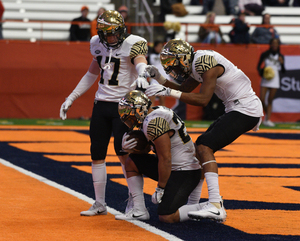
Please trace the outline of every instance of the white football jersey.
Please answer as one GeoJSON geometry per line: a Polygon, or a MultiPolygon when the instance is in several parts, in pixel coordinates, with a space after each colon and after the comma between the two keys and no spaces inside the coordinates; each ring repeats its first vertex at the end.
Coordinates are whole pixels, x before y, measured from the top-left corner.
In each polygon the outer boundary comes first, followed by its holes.
{"type": "Polygon", "coordinates": [[[187,132],[184,122],[180,118],[175,112],[168,108],[163,106],[158,106],[153,108],[153,111],[147,115],[143,123],[143,131],[148,140],[152,141],[169,131],[174,130],[174,135],[170,137],[171,143],[172,165],[172,171],[177,170],[196,170],[200,168],[199,162],[195,156],[195,149],[194,144],[191,138],[187,132]]]}
{"type": "Polygon", "coordinates": [[[192,72],[191,77],[198,81],[203,83],[202,74],[208,70],[218,65],[223,66],[225,71],[221,76],[217,78],[217,81],[214,93],[222,100],[225,107],[225,112],[234,111],[232,110],[238,111],[244,114],[255,117],[259,117],[263,116],[263,110],[262,105],[260,100],[255,93],[252,88],[250,79],[239,69],[231,62],[223,56],[215,51],[209,50],[199,50],[195,52],[194,60],[192,64],[192,72]]]}
{"type": "Polygon", "coordinates": [[[94,56],[94,60],[98,62],[100,69],[100,80],[98,85],[98,89],[95,95],[96,100],[112,102],[117,102],[129,92],[136,88],[135,80],[139,77],[134,64],[133,63],[134,57],[141,54],[146,55],[148,51],[147,42],[144,38],[134,35],[129,35],[124,41],[120,47],[116,49],[112,49],[108,50],[100,41],[98,35],[96,35],[91,38],[90,43],[90,53],[94,56]]]}

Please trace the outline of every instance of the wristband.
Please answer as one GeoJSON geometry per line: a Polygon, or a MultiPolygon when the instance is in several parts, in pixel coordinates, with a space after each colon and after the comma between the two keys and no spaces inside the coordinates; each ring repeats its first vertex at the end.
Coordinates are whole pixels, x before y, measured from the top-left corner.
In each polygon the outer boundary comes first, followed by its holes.
{"type": "Polygon", "coordinates": [[[167,80],[162,74],[159,79],[160,80],[156,80],[160,83],[159,84],[163,85],[167,80]]]}
{"type": "Polygon", "coordinates": [[[180,99],[182,92],[177,90],[171,89],[170,92],[170,96],[176,98],[176,99],[180,99]]]}

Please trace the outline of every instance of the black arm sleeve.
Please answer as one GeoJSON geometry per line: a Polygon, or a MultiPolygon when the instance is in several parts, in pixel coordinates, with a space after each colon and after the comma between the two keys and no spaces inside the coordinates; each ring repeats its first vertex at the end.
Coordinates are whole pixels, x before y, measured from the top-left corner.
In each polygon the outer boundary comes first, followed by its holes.
{"type": "Polygon", "coordinates": [[[263,75],[263,69],[265,68],[261,68],[261,65],[267,57],[268,55],[268,51],[264,52],[263,52],[260,57],[257,67],[257,70],[260,76],[262,77],[263,75]]]}
{"type": "Polygon", "coordinates": [[[281,72],[283,73],[287,72],[286,71],[284,63],[285,63],[284,57],[281,53],[280,55],[283,59],[283,64],[281,64],[281,72]]]}

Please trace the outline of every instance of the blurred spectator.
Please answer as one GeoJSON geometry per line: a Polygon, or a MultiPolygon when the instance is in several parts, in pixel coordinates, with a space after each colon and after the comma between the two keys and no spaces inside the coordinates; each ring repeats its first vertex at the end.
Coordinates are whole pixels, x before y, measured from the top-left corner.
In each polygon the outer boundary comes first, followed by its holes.
{"type": "Polygon", "coordinates": [[[5,10],[1,0],[0,1],[0,39],[3,39],[2,28],[2,17],[5,10]]]}
{"type": "Polygon", "coordinates": [[[264,25],[265,26],[257,27],[255,29],[251,36],[251,41],[252,43],[263,44],[268,44],[272,38],[279,38],[279,36],[276,30],[270,25],[270,21],[271,17],[269,13],[268,15],[267,13],[263,15],[262,25],[264,25]]]}
{"type": "Polygon", "coordinates": [[[231,43],[246,44],[250,43],[250,38],[249,31],[250,27],[248,23],[245,22],[245,18],[246,14],[244,12],[240,12],[238,15],[238,18],[234,18],[230,23],[235,25],[234,26],[232,30],[231,30],[229,34],[231,41],[231,43]]]}
{"type": "MultiPolygon", "coordinates": [[[[238,4],[238,0],[222,0],[225,10],[226,15],[236,15],[237,11],[236,10],[238,4]]],[[[216,3],[216,1],[214,0],[203,0],[203,9],[201,14],[203,15],[208,13],[209,12],[213,11],[214,6],[216,3]]]]}
{"type": "Polygon", "coordinates": [[[191,0],[190,3],[190,5],[199,6],[197,5],[202,5],[202,0],[191,0]]]}
{"type": "Polygon", "coordinates": [[[205,25],[200,26],[198,33],[199,38],[199,42],[206,43],[222,43],[226,42],[222,39],[222,33],[220,29],[219,25],[215,24],[215,18],[216,14],[213,12],[209,12],[206,14],[206,18],[205,25]]]}
{"type": "Polygon", "coordinates": [[[100,8],[98,9],[100,10],[98,10],[96,18],[91,22],[91,37],[95,35],[97,35],[97,20],[99,16],[101,16],[104,11],[106,11],[106,9],[102,7],[100,8]]]}
{"type": "Polygon", "coordinates": [[[70,40],[73,41],[90,41],[90,37],[91,21],[87,17],[89,10],[87,6],[83,6],[81,9],[81,16],[72,20],[72,23],[70,29],[70,40]]]}
{"type": "Polygon", "coordinates": [[[263,2],[265,6],[289,6],[289,4],[290,0],[264,0],[263,2]]]}
{"type": "Polygon", "coordinates": [[[269,49],[261,54],[257,67],[258,73],[262,77],[261,82],[261,86],[260,97],[265,113],[265,118],[263,124],[267,126],[276,126],[270,119],[272,111],[272,103],[274,99],[275,95],[277,91],[280,87],[280,77],[279,72],[285,73],[284,61],[284,57],[280,51],[280,40],[275,38],[270,40],[269,49]],[[268,92],[268,99],[266,105],[266,98],[268,92]]]}
{"type": "Polygon", "coordinates": [[[238,4],[239,8],[240,11],[244,11],[246,14],[247,15],[253,16],[256,15],[261,15],[265,8],[261,0],[238,0],[238,4]]]}
{"type": "Polygon", "coordinates": [[[125,24],[129,21],[128,8],[124,5],[123,5],[118,8],[118,12],[123,16],[125,24]]]}
{"type": "Polygon", "coordinates": [[[299,7],[300,5],[300,0],[293,0],[293,4],[291,4],[295,7],[299,7]]]}
{"type": "Polygon", "coordinates": [[[225,3],[226,5],[225,6],[226,14],[229,15],[237,15],[239,11],[238,6],[238,0],[226,0],[225,3]]]}
{"type": "Polygon", "coordinates": [[[172,12],[175,16],[180,17],[186,16],[188,13],[188,11],[186,9],[184,4],[182,3],[174,3],[176,4],[172,4],[171,9],[172,7],[172,12]]]}
{"type": "MultiPolygon", "coordinates": [[[[170,78],[165,72],[161,63],[160,58],[160,53],[164,45],[164,42],[162,41],[155,41],[154,44],[153,49],[150,50],[148,56],[148,64],[156,66],[160,71],[160,72],[165,78],[170,79],[170,78]]],[[[155,103],[155,99],[158,98],[159,98],[159,105],[165,106],[165,96],[158,96],[160,97],[151,96],[153,97],[149,97],[152,102],[153,106],[155,103]]],[[[150,84],[158,84],[158,82],[154,79],[150,78],[150,84]]]]}
{"type": "Polygon", "coordinates": [[[167,42],[172,39],[174,39],[176,34],[180,31],[181,27],[181,24],[178,22],[173,22],[166,21],[163,25],[165,30],[166,30],[165,38],[165,42],[167,42]]]}
{"type": "Polygon", "coordinates": [[[160,9],[159,22],[165,22],[165,15],[167,14],[171,14],[172,12],[172,5],[176,3],[182,3],[182,0],[161,0],[160,3],[160,9]]]}
{"type": "Polygon", "coordinates": [[[204,15],[204,14],[206,15],[207,13],[212,11],[215,3],[215,0],[203,0],[203,6],[202,13],[200,14],[204,15]]]}

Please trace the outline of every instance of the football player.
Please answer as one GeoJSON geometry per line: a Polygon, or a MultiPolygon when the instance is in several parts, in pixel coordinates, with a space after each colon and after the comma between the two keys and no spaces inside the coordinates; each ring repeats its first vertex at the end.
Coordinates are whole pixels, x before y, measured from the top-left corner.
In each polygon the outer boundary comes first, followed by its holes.
{"type": "Polygon", "coordinates": [[[60,115],[61,119],[65,120],[67,111],[75,100],[88,90],[94,84],[100,73],[100,80],[98,84],[98,89],[95,95],[94,105],[90,125],[90,132],[92,168],[92,175],[95,194],[95,202],[89,210],[81,212],[81,215],[88,216],[107,214],[105,198],[105,192],[107,180],[106,167],[105,161],[107,150],[111,135],[114,134],[114,146],[115,152],[123,165],[128,153],[122,152],[122,137],[124,133],[128,131],[127,126],[120,120],[118,112],[118,102],[126,93],[138,87],[144,87],[149,84],[146,79],[141,76],[145,69],[147,62],[145,57],[148,51],[147,42],[144,38],[134,35],[127,34],[123,18],[119,12],[110,10],[105,12],[98,18],[97,25],[98,35],[93,36],[90,41],[90,51],[93,58],[88,70],[71,94],[67,97],[60,110],[60,115]]]}
{"type": "Polygon", "coordinates": [[[205,133],[198,137],[196,141],[196,150],[203,168],[208,188],[209,198],[209,202],[200,211],[193,211],[189,213],[190,218],[201,219],[206,218],[220,221],[224,221],[226,217],[226,212],[219,191],[218,168],[214,154],[217,151],[231,143],[241,135],[252,129],[256,131],[261,123],[263,112],[262,103],[255,93],[252,88],[250,79],[230,61],[220,54],[211,50],[199,50],[195,52],[192,46],[184,40],[174,39],[166,43],[161,53],[161,62],[166,73],[170,74],[175,79],[181,77],[186,80],[180,85],[179,85],[164,78],[154,66],[147,66],[146,71],[150,76],[158,81],[162,85],[150,85],[145,92],[147,96],[171,96],[179,100],[188,104],[200,106],[207,106],[214,92],[222,101],[225,106],[225,114],[212,123],[205,133]],[[201,83],[200,93],[189,93],[197,87],[201,83]]]}
{"type": "MultiPolygon", "coordinates": [[[[155,154],[130,154],[126,162],[127,182],[129,190],[133,198],[134,207],[127,213],[114,216],[118,220],[148,220],[150,217],[144,203],[143,186],[143,174],[158,182],[156,190],[152,197],[152,202],[158,205],[158,213],[160,221],[171,223],[189,220],[187,215],[189,211],[195,211],[200,209],[203,203],[199,204],[200,196],[199,183],[201,176],[201,167],[198,160],[195,156],[195,148],[191,138],[187,132],[184,122],[179,118],[177,114],[170,109],[163,106],[157,106],[150,109],[151,101],[142,91],[134,90],[127,94],[119,103],[119,112],[121,120],[131,129],[135,127],[141,128],[148,140],[153,143],[155,150],[155,154]]],[[[133,149],[137,144],[136,139],[128,139],[128,135],[124,134],[122,146],[124,150],[133,149]]]]}

